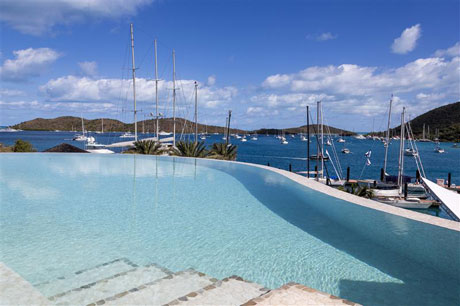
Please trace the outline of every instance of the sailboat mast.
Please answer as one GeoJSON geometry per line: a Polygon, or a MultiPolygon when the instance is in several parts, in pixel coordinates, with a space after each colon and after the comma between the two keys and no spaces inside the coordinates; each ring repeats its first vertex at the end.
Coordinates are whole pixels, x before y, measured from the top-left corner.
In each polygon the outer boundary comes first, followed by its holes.
{"type": "Polygon", "coordinates": [[[101,121],[102,119],[101,126],[101,133],[104,133],[104,121],[102,117],[101,121]]]}
{"type": "Polygon", "coordinates": [[[403,183],[404,160],[404,156],[405,132],[405,107],[403,107],[403,111],[401,115],[401,121],[400,142],[400,153],[399,157],[398,174],[398,185],[400,189],[401,190],[403,183]]]}
{"type": "Polygon", "coordinates": [[[159,130],[158,103],[158,74],[157,55],[157,41],[155,38],[154,43],[154,54],[155,60],[154,58],[155,64],[155,98],[156,108],[155,106],[156,112],[156,137],[158,142],[160,141],[159,134],[159,130]]]}
{"type": "Polygon", "coordinates": [[[195,143],[197,143],[198,137],[198,131],[197,114],[197,91],[198,85],[196,81],[195,82],[195,110],[194,114],[195,128],[195,143]]]}
{"type": "Polygon", "coordinates": [[[176,90],[175,83],[176,79],[175,62],[175,50],[172,51],[173,65],[173,147],[177,146],[176,145],[176,115],[175,111],[176,105],[176,90]]]}
{"type": "Polygon", "coordinates": [[[393,95],[390,100],[389,110],[388,117],[387,131],[386,144],[385,152],[384,165],[384,175],[386,175],[387,164],[387,160],[388,152],[390,141],[390,133],[391,115],[392,103],[393,95]]]}
{"type": "Polygon", "coordinates": [[[323,114],[322,105],[321,101],[319,102],[320,108],[321,127],[321,178],[324,178],[324,158],[323,154],[324,146],[324,133],[323,114]]]}
{"type": "Polygon", "coordinates": [[[306,106],[307,112],[307,178],[311,177],[310,176],[309,174],[310,166],[310,137],[309,120],[309,107],[308,105],[306,106]]]}
{"type": "Polygon", "coordinates": [[[319,134],[320,110],[320,103],[321,102],[317,101],[317,118],[316,122],[317,122],[316,136],[317,144],[317,148],[316,169],[316,177],[318,181],[319,179],[318,171],[319,169],[319,163],[320,153],[319,134]]]}
{"type": "Polygon", "coordinates": [[[134,113],[134,121],[135,137],[135,141],[137,141],[137,119],[136,100],[135,80],[135,63],[134,46],[133,29],[133,25],[131,22],[130,27],[131,39],[132,59],[132,68],[133,88],[133,93],[134,113]]]}
{"type": "Polygon", "coordinates": [[[423,133],[422,137],[425,141],[426,138],[425,137],[425,122],[423,125],[423,133]]]}

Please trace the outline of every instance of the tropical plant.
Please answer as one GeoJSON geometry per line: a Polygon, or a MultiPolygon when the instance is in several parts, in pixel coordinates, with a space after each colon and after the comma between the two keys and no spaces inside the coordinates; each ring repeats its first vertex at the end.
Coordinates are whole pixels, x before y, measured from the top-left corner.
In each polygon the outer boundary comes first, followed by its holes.
{"type": "Polygon", "coordinates": [[[374,194],[373,190],[367,187],[362,187],[355,183],[352,184],[347,188],[340,186],[338,189],[342,191],[350,193],[361,197],[368,198],[373,198],[374,194]]]}
{"type": "Polygon", "coordinates": [[[214,143],[209,153],[208,157],[210,158],[228,160],[235,160],[237,155],[237,146],[229,144],[228,145],[224,143],[214,143]]]}
{"type": "Polygon", "coordinates": [[[156,142],[152,140],[139,140],[135,142],[134,143],[134,153],[142,154],[155,155],[159,154],[160,152],[161,144],[156,142]]]}
{"type": "Polygon", "coordinates": [[[181,141],[180,141],[176,144],[176,148],[173,149],[172,154],[174,155],[188,157],[206,157],[208,153],[204,144],[204,142],[181,141]]]}
{"type": "Polygon", "coordinates": [[[36,150],[32,145],[32,144],[26,141],[20,140],[22,139],[17,139],[14,145],[13,146],[13,152],[36,152],[36,150]]]}

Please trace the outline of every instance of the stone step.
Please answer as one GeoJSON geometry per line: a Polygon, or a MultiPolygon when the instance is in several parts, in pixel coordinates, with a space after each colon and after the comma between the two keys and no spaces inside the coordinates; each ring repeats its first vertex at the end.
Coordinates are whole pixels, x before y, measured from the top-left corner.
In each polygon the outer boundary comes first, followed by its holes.
{"type": "Polygon", "coordinates": [[[235,276],[231,276],[215,283],[211,286],[206,287],[196,291],[188,293],[187,295],[169,303],[171,305],[240,305],[251,299],[261,296],[270,290],[258,284],[243,280],[241,277],[235,276]]]}
{"type": "Polygon", "coordinates": [[[165,277],[166,276],[171,275],[171,272],[154,264],[146,266],[140,267],[131,270],[116,274],[108,278],[100,280],[64,293],[59,294],[49,298],[53,302],[58,305],[85,305],[99,301],[116,295],[122,292],[165,277]]]}
{"type": "Polygon", "coordinates": [[[98,265],[94,267],[76,272],[66,276],[61,277],[57,279],[33,285],[43,294],[48,297],[54,296],[61,293],[69,291],[72,289],[81,287],[120,273],[131,270],[137,267],[137,265],[133,264],[128,259],[122,258],[98,265]]]}
{"type": "Polygon", "coordinates": [[[198,290],[201,288],[211,288],[218,280],[196,271],[192,269],[188,269],[168,276],[164,278],[142,286],[134,287],[130,290],[126,291],[102,301],[98,301],[96,305],[108,304],[109,305],[163,305],[187,294],[198,290]]]}
{"type": "Polygon", "coordinates": [[[281,287],[273,290],[261,296],[252,299],[241,305],[244,306],[250,306],[261,305],[259,306],[283,305],[302,306],[306,305],[323,306],[323,305],[338,306],[351,305],[360,306],[360,304],[355,303],[321,291],[296,283],[289,283],[281,287]]]}

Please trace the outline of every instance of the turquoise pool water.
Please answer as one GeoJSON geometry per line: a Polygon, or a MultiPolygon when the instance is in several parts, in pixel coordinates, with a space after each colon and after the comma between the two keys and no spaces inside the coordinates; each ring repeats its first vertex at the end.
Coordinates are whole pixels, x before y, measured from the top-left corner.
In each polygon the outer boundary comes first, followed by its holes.
{"type": "Polygon", "coordinates": [[[166,157],[123,155],[100,156],[89,154],[41,154],[0,154],[1,226],[0,259],[32,283],[39,283],[119,258],[126,258],[138,264],[155,263],[174,271],[192,267],[214,277],[223,278],[235,274],[271,288],[293,281],[367,305],[460,305],[460,233],[366,208],[333,198],[300,185],[279,174],[250,166],[224,162],[166,157]]]}

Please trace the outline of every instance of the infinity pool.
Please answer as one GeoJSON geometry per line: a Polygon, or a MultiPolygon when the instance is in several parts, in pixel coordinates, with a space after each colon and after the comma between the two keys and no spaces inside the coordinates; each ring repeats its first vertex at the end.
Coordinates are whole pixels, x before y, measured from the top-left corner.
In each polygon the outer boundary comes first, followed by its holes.
{"type": "Polygon", "coordinates": [[[208,160],[132,155],[53,154],[35,153],[31,154],[0,154],[1,227],[0,260],[33,284],[41,283],[118,258],[126,258],[139,265],[154,263],[174,271],[192,268],[217,278],[236,275],[272,288],[294,281],[365,305],[460,305],[460,232],[420,222],[353,204],[307,188],[278,173],[248,165],[208,160]]]}

